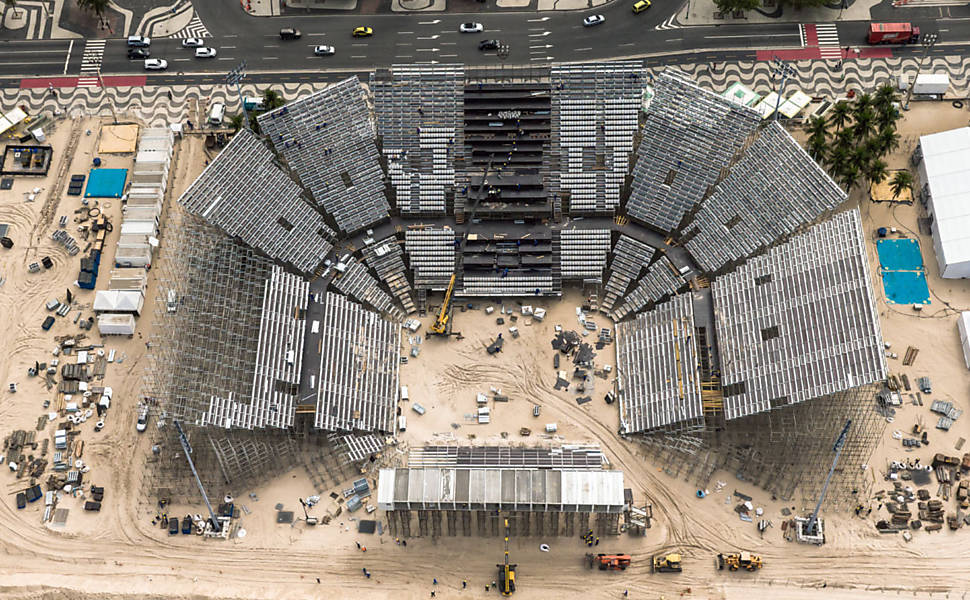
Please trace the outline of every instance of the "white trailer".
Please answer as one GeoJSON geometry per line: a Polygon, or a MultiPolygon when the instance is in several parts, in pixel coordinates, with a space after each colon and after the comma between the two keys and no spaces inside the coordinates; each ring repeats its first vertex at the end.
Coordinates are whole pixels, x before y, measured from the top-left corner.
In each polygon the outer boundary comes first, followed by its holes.
{"type": "Polygon", "coordinates": [[[120,232],[122,236],[131,235],[157,236],[158,232],[157,224],[154,220],[148,221],[138,221],[125,219],[122,224],[120,232]]]}
{"type": "Polygon", "coordinates": [[[133,315],[107,314],[103,314],[98,317],[98,328],[99,332],[102,336],[109,335],[124,335],[133,336],[135,332],[135,319],[133,315]]]}
{"type": "Polygon", "coordinates": [[[116,251],[115,258],[115,267],[148,268],[151,266],[152,256],[152,248],[148,243],[136,246],[119,246],[116,251]]]}

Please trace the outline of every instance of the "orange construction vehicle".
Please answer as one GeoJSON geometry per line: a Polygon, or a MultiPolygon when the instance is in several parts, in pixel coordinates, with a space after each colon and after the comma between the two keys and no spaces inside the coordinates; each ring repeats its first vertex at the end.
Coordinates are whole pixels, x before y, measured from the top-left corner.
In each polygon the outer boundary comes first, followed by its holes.
{"type": "Polygon", "coordinates": [[[624,570],[631,565],[631,556],[623,554],[614,555],[604,554],[593,555],[588,553],[586,556],[587,565],[592,569],[594,565],[598,565],[599,570],[624,570]]]}

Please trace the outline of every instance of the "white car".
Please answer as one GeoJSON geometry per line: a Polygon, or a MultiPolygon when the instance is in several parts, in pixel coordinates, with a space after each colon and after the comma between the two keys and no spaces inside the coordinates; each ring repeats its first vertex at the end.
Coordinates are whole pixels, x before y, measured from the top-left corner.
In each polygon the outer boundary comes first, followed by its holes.
{"type": "Polygon", "coordinates": [[[195,50],[195,58],[212,58],[216,56],[216,49],[204,47],[200,47],[195,50]]]}
{"type": "Polygon", "coordinates": [[[167,69],[168,64],[166,60],[152,58],[154,59],[146,59],[144,62],[144,66],[145,70],[159,70],[159,71],[167,69]]]}
{"type": "Polygon", "coordinates": [[[204,46],[204,41],[199,38],[186,38],[188,39],[183,39],[181,44],[183,48],[195,48],[204,46]]]}
{"type": "Polygon", "coordinates": [[[605,17],[602,15],[592,15],[587,17],[583,20],[583,24],[585,27],[589,27],[601,24],[601,23],[605,22],[605,17]]]}
{"type": "Polygon", "coordinates": [[[470,22],[468,23],[464,23],[460,25],[459,30],[462,33],[476,33],[483,32],[485,27],[480,23],[470,22]]]}
{"type": "Polygon", "coordinates": [[[332,46],[323,45],[315,46],[313,51],[315,55],[322,56],[327,56],[335,54],[335,48],[332,46]]]}

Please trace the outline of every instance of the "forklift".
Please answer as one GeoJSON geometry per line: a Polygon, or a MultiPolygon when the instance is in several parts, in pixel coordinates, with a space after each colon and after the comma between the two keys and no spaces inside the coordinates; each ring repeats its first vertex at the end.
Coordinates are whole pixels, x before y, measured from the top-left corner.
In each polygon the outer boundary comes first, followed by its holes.
{"type": "Polygon", "coordinates": [[[509,549],[510,527],[507,517],[504,521],[505,532],[504,543],[504,564],[496,564],[499,573],[500,589],[502,596],[509,597],[515,592],[515,570],[518,564],[509,564],[509,549]]]}

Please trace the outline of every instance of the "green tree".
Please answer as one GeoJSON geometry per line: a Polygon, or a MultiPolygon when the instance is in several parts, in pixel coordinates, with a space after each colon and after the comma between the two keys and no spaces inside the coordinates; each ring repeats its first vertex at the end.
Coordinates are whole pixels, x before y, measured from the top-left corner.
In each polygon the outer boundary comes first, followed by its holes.
{"type": "Polygon", "coordinates": [[[868,108],[872,108],[874,104],[874,100],[872,95],[868,93],[861,93],[857,98],[854,106],[856,114],[857,113],[864,110],[868,108]]]}
{"type": "Polygon", "coordinates": [[[100,18],[102,18],[111,0],[76,0],[79,8],[83,10],[92,12],[100,18]]]}
{"type": "Polygon", "coordinates": [[[885,161],[877,158],[868,162],[864,171],[864,174],[870,185],[880,183],[888,177],[888,167],[885,161]]]}
{"type": "Polygon", "coordinates": [[[894,200],[898,199],[904,190],[912,190],[914,181],[912,173],[907,170],[901,170],[895,172],[893,177],[890,181],[890,186],[894,200]]]}
{"type": "Polygon", "coordinates": [[[285,101],[281,94],[271,88],[267,88],[263,94],[263,103],[265,111],[270,111],[282,107],[285,103],[285,101]]]}
{"type": "Polygon", "coordinates": [[[874,104],[877,110],[881,111],[888,108],[892,108],[894,110],[893,104],[899,101],[899,100],[894,87],[890,84],[883,84],[877,91],[874,98],[874,104]]]}
{"type": "Polygon", "coordinates": [[[753,10],[757,8],[761,5],[761,0],[714,0],[714,3],[718,10],[723,13],[730,13],[737,11],[753,10]]]}
{"type": "Polygon", "coordinates": [[[824,138],[827,134],[828,125],[825,120],[819,117],[813,117],[809,124],[808,131],[810,137],[820,136],[824,138]]]}
{"type": "Polygon", "coordinates": [[[827,157],[827,164],[830,172],[834,177],[842,170],[849,160],[849,151],[847,147],[840,145],[836,145],[830,152],[827,157]]]}
{"type": "Polygon", "coordinates": [[[878,147],[878,152],[879,156],[884,156],[898,149],[900,145],[901,137],[897,132],[894,126],[888,126],[879,130],[874,139],[878,147]]]}
{"type": "Polygon", "coordinates": [[[228,120],[229,124],[232,128],[234,132],[238,132],[241,128],[243,124],[244,120],[244,114],[238,113],[230,116],[228,120]]]}
{"type": "Polygon", "coordinates": [[[817,163],[825,163],[827,159],[828,144],[824,136],[814,136],[809,138],[808,153],[817,163]]]}
{"type": "Polygon", "coordinates": [[[854,165],[849,164],[837,174],[837,180],[845,187],[846,191],[850,191],[858,182],[860,175],[859,169],[854,165]]]}
{"type": "Polygon", "coordinates": [[[860,108],[858,107],[854,114],[854,119],[853,132],[856,140],[863,142],[871,136],[875,130],[876,113],[868,106],[860,108]]]}
{"type": "Polygon", "coordinates": [[[832,109],[829,119],[829,123],[835,126],[837,134],[841,130],[849,120],[852,113],[852,110],[849,104],[845,101],[838,101],[832,109]]]}

